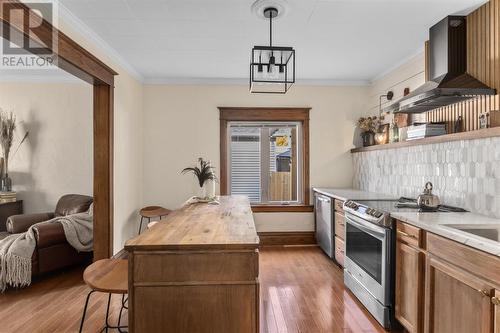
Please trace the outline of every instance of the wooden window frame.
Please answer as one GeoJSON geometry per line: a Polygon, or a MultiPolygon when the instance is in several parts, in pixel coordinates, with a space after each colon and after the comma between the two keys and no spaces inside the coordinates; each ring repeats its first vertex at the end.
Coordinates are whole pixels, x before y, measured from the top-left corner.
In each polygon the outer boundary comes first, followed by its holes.
{"type": "MultiPolygon", "coordinates": [[[[41,20],[38,15],[23,3],[17,0],[0,0],[0,7],[7,3],[23,10],[24,16],[22,20],[17,17],[11,17],[0,11],[0,25],[7,26],[36,44],[40,40],[45,43],[52,52],[58,58],[57,66],[63,70],[88,83],[93,84],[93,153],[94,173],[93,186],[94,208],[94,225],[93,229],[94,245],[93,254],[95,260],[112,257],[113,251],[113,157],[114,99],[114,76],[118,74],[85,49],[44,19],[37,29],[38,34],[35,36],[23,23],[31,17],[36,20],[41,20]],[[50,36],[55,32],[58,36],[58,45],[57,50],[53,48],[50,42],[50,36]]],[[[6,34],[3,38],[10,39],[6,34]]]]}
{"type": "Polygon", "coordinates": [[[313,208],[310,201],[309,162],[309,114],[310,108],[279,108],[257,107],[219,107],[220,117],[220,191],[221,195],[226,195],[229,193],[228,184],[228,154],[227,139],[228,123],[234,121],[272,121],[295,122],[300,122],[302,127],[302,141],[301,146],[302,166],[302,170],[303,204],[282,205],[264,204],[252,204],[252,208],[253,212],[312,212],[313,208]]]}

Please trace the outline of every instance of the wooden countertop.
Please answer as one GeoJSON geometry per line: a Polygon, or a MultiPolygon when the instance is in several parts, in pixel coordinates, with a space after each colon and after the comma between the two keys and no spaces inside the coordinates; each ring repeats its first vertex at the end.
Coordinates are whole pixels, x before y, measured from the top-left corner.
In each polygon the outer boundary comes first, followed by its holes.
{"type": "Polygon", "coordinates": [[[218,249],[255,249],[259,247],[259,242],[249,201],[246,196],[221,196],[219,205],[200,203],[188,205],[173,212],[150,229],[125,243],[125,250],[195,250],[218,249]]]}

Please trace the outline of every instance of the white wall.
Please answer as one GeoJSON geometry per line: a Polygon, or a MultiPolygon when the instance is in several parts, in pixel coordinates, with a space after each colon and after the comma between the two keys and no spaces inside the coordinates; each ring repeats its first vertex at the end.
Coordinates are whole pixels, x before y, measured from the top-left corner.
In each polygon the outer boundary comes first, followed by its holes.
{"type": "Polygon", "coordinates": [[[9,83],[1,82],[0,87],[0,107],[5,111],[12,111],[16,115],[18,124],[10,159],[9,174],[13,181],[13,189],[18,192],[18,198],[23,200],[25,213],[52,211],[61,195],[73,193],[93,195],[93,152],[92,87],[86,83],[9,83]],[[27,130],[30,135],[14,156],[13,154],[27,130]]]}
{"type": "Polygon", "coordinates": [[[411,92],[425,83],[425,57],[423,52],[408,60],[408,61],[398,67],[377,79],[370,85],[365,113],[367,115],[379,115],[379,96],[387,94],[388,91],[394,91],[394,97],[391,102],[382,98],[382,107],[386,107],[404,96],[404,89],[409,87],[411,92]]]}
{"type": "MultiPolygon", "coordinates": [[[[355,122],[363,109],[367,87],[341,87],[295,86],[285,95],[250,94],[246,86],[233,85],[233,86],[146,85],[144,89],[144,202],[149,205],[157,204],[176,209],[189,197],[196,193],[196,183],[190,175],[179,175],[182,169],[195,163],[198,157],[203,157],[212,161],[215,166],[219,167],[219,106],[251,106],[311,107],[310,118],[310,182],[312,186],[327,186],[350,187],[352,183],[353,170],[349,150],[352,146],[353,131],[355,122]]],[[[258,231],[313,231],[313,215],[309,213],[267,214],[254,214],[258,231]]]]}

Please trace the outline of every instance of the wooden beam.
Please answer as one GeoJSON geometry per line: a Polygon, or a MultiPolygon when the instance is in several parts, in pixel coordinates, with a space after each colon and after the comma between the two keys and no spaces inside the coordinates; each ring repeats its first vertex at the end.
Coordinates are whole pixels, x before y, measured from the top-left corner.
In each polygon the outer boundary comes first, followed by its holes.
{"type": "Polygon", "coordinates": [[[101,61],[62,32],[58,30],[45,20],[42,23],[37,29],[36,35],[32,30],[28,30],[27,25],[23,24],[29,20],[40,20],[40,17],[26,5],[17,0],[0,0],[0,8],[6,9],[11,8],[22,10],[24,14],[23,16],[11,16],[4,10],[0,10],[0,21],[4,27],[8,26],[36,43],[42,43],[48,46],[57,58],[60,68],[91,84],[98,83],[104,83],[112,85],[114,81],[113,77],[118,74],[101,61]],[[57,48],[50,44],[54,36],[57,40],[57,48]]]}
{"type": "Polygon", "coordinates": [[[112,246],[113,242],[113,90],[112,86],[104,84],[94,86],[94,198],[95,205],[94,212],[94,260],[109,258],[112,254],[113,250],[112,246]]]}

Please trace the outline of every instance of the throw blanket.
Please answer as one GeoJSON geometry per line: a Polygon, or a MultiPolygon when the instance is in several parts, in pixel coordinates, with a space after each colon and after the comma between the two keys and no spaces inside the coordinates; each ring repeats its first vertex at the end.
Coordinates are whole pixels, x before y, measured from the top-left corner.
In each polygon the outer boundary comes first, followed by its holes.
{"type": "Polygon", "coordinates": [[[0,292],[4,292],[7,286],[18,287],[22,287],[30,285],[31,281],[31,260],[36,244],[34,226],[52,223],[61,223],[68,243],[78,251],[88,252],[93,250],[93,214],[92,205],[88,212],[80,213],[61,217],[57,217],[51,220],[39,223],[32,226],[25,233],[14,234],[7,237],[0,241],[0,292]]]}

